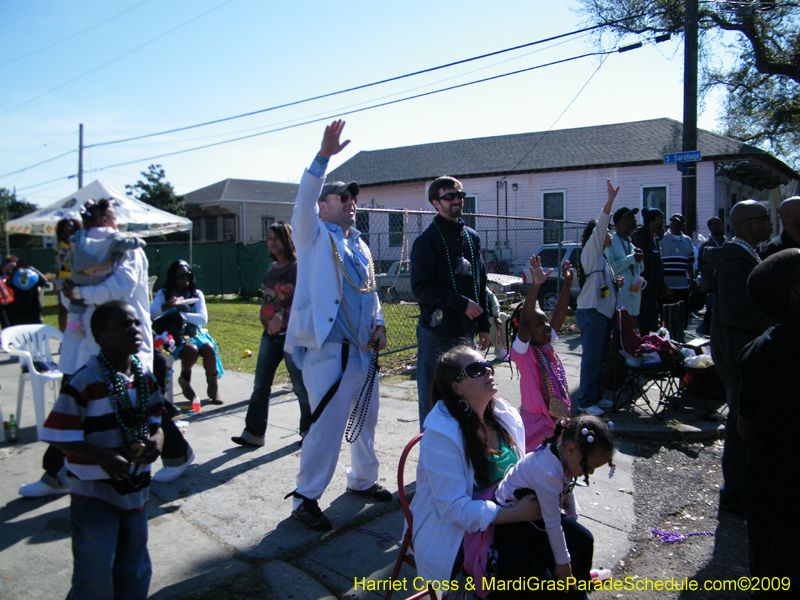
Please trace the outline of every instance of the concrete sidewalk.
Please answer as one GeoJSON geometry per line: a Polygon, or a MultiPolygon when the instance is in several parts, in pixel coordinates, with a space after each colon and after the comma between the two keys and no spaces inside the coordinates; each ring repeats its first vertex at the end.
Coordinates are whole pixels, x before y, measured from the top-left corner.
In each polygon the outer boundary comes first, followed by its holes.
{"type": "MultiPolygon", "coordinates": [[[[345,470],[349,462],[348,444],[343,441],[337,472],[319,504],[334,524],[334,530],[323,535],[310,531],[291,518],[291,502],[283,497],[294,489],[300,455],[297,402],[287,386],[274,386],[266,447],[253,450],[234,445],[229,438],[241,432],[254,377],[228,371],[219,382],[225,405],[204,405],[201,413],[187,416],[185,432],[197,459],[177,481],[151,485],[149,548],[154,567],[150,596],[157,599],[176,598],[256,569],[262,573],[277,598],[379,598],[384,594],[354,589],[356,579],[388,580],[396,558],[403,526],[403,517],[397,497],[396,469],[402,448],[419,431],[415,381],[381,382],[381,404],[375,449],[381,461],[381,484],[396,494],[393,503],[373,505],[345,492],[345,470]]],[[[72,564],[69,530],[69,498],[65,496],[29,500],[18,495],[19,486],[39,478],[45,443],[37,442],[30,388],[26,389],[19,444],[0,444],[0,476],[4,482],[0,496],[0,597],[10,600],[64,598],[69,590],[72,564]]],[[[633,458],[621,437],[615,476],[609,480],[608,469],[599,469],[588,486],[576,489],[584,523],[595,535],[595,567],[613,568],[630,550],[628,535],[634,524],[633,458]]],[[[5,418],[15,412],[19,366],[5,355],[0,355],[0,399],[5,418]]],[[[579,379],[578,336],[568,336],[558,341],[558,348],[573,388],[579,379]]],[[[647,422],[662,435],[672,435],[674,423],[667,426],[632,411],[611,416],[624,436],[628,420],[639,429],[647,422]]],[[[507,365],[498,365],[496,377],[501,395],[520,406],[519,382],[507,365]]],[[[405,481],[414,483],[416,451],[407,464],[405,481]]],[[[406,566],[402,574],[410,580],[416,575],[406,566]]],[[[708,435],[716,435],[716,425],[705,428],[708,435]]],[[[198,367],[195,380],[204,380],[198,367]]],[[[401,599],[412,592],[395,594],[401,599]]]]}

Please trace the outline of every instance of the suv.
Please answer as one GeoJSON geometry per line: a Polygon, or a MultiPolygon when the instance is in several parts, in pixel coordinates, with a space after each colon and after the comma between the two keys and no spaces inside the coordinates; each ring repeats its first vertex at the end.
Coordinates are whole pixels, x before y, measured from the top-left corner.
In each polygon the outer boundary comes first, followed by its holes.
{"type": "MultiPolygon", "coordinates": [[[[577,303],[577,298],[580,293],[580,285],[577,271],[583,246],[576,243],[564,243],[562,244],[544,244],[536,250],[535,255],[541,257],[542,263],[542,268],[546,271],[552,267],[553,271],[539,291],[539,300],[543,310],[550,312],[554,310],[562,284],[561,265],[568,259],[575,269],[575,276],[572,284],[570,306],[575,307],[577,303]]],[[[523,280],[524,292],[526,296],[531,283],[528,279],[529,275],[529,268],[527,264],[523,270],[523,280]]]]}

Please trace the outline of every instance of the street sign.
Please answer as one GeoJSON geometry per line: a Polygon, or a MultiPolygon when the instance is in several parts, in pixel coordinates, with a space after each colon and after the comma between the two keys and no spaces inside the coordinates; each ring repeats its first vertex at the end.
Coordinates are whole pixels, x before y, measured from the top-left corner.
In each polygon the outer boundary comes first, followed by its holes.
{"type": "Polygon", "coordinates": [[[698,150],[694,151],[664,154],[664,164],[682,163],[689,162],[697,162],[702,160],[701,152],[698,150]]]}

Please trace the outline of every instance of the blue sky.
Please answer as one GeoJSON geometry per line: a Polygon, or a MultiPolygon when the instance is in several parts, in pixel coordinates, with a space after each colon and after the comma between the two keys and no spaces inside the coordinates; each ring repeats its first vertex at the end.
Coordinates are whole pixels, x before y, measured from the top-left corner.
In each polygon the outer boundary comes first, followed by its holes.
{"type": "MultiPolygon", "coordinates": [[[[79,122],[84,124],[84,144],[89,146],[230,117],[385,79],[578,30],[586,24],[574,10],[576,3],[513,0],[407,1],[400,3],[354,0],[336,2],[271,0],[0,0],[0,187],[17,188],[18,196],[40,205],[50,204],[77,189],[77,155],[79,122]],[[27,168],[66,153],[65,157],[27,168]]],[[[350,115],[345,132],[353,143],[331,163],[336,166],[357,152],[431,142],[667,117],[682,121],[682,42],[676,39],[657,45],[633,36],[620,41],[620,45],[645,41],[644,49],[582,59],[350,115]]],[[[338,113],[596,51],[594,38],[583,34],[407,79],[248,117],[162,136],[85,149],[84,185],[98,178],[122,192],[152,163],[160,163],[180,194],[229,178],[297,181],[318,148],[324,124],[338,113]],[[321,118],[325,121],[173,156],[152,157],[321,118]]],[[[707,97],[699,127],[716,131],[719,95],[707,97]]]]}

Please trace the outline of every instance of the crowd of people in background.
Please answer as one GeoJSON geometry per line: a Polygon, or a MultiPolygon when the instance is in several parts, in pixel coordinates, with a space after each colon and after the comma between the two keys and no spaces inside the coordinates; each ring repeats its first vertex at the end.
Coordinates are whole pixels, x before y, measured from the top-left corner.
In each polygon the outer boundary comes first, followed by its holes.
{"type": "MultiPolygon", "coordinates": [[[[687,324],[705,302],[706,312],[697,332],[710,333],[712,354],[725,388],[728,408],[720,508],[747,516],[753,575],[798,575],[797,565],[784,557],[798,536],[783,506],[766,506],[768,485],[786,476],[775,457],[795,455],[798,439],[758,401],[766,389],[784,415],[796,407],[796,331],[800,310],[800,196],[785,200],[779,208],[783,231],[767,245],[773,229],[768,208],[752,199],[737,203],[730,212],[731,239],[726,238],[722,219],[708,220],[709,237],[695,250],[682,214],[665,215],[659,208],[635,208],[613,208],[621,188],[607,180],[607,197],[597,217],[584,230],[580,265],[561,264],[562,290],[550,319],[536,303],[549,274],[535,255],[529,259],[531,290],[508,319],[507,353],[520,373],[521,410],[498,398],[493,366],[481,352],[489,347],[489,310],[480,236],[461,219],[466,195],[460,180],[444,176],[431,183],[427,195],[436,213],[430,226],[415,240],[410,258],[413,293],[419,301],[417,379],[420,430],[423,434],[412,510],[417,569],[424,578],[445,581],[462,562],[470,574],[589,581],[593,547],[592,533],[574,520],[579,512],[572,493],[576,480],[613,461],[614,440],[602,415],[615,404],[603,396],[603,371],[615,311],[626,309],[643,334],[660,330],[667,305],[680,303],[687,324]],[[576,313],[582,352],[580,384],[573,396],[554,343],[566,317],[576,266],[582,283],[576,313]]],[[[209,314],[189,263],[175,260],[151,304],[148,297],[148,263],[140,241],[118,233],[113,205],[102,199],[84,206],[83,222],[67,219],[57,227],[59,322],[65,334],[61,354],[62,392],[46,422],[42,439],[49,442],[42,479],[19,490],[26,497],[72,492],[73,593],[112,596],[120,584],[146,598],[152,570],[146,546],[146,510],[151,464],[161,456],[163,466],[152,479],[166,482],[179,477],[193,460],[193,452],[171,419],[179,412],[163,398],[172,361],[179,367],[178,384],[186,401],[200,403],[192,383],[192,367],[202,358],[209,402],[223,404],[217,381],[223,373],[218,347],[206,328],[209,314]],[[155,352],[152,321],[173,338],[166,352],[155,352]],[[123,554],[113,557],[117,534],[127,540],[123,554]],[[91,419],[102,413],[108,417],[106,432],[91,419]],[[81,279],[89,266],[94,274],[104,265],[100,278],[81,279]]],[[[351,445],[346,491],[376,503],[393,498],[378,482],[379,463],[374,446],[379,406],[378,353],[386,347],[386,329],[376,287],[373,257],[355,225],[360,185],[324,179],[328,161],[350,143],[341,139],[344,121],[335,121],[325,129],[320,150],[301,179],[291,224],[273,223],[267,239],[272,261],[263,279],[262,336],[244,431],[231,440],[243,448],[265,446],[271,389],[277,366],[284,360],[300,407],[301,455],[292,498],[292,516],[309,529],[327,531],[333,525],[317,504],[334,475],[343,436],[351,445]]],[[[43,321],[38,289],[48,284],[43,274],[12,255],[2,259],[0,317],[3,327],[43,321]]]]}

